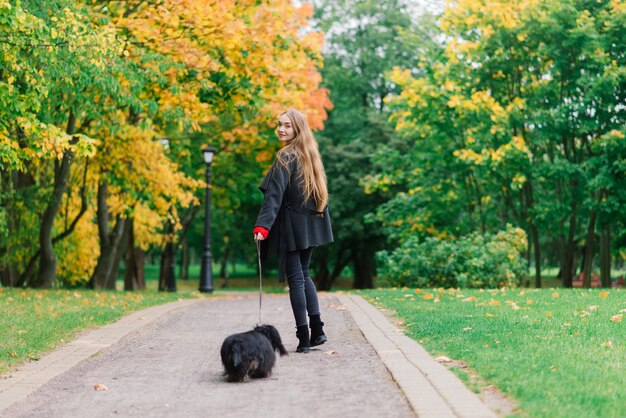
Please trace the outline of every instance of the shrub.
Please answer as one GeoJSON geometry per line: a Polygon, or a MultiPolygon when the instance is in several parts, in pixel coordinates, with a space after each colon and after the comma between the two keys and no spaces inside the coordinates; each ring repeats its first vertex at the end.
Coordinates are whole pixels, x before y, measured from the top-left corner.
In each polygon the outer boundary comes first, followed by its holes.
{"type": "Polygon", "coordinates": [[[381,275],[385,277],[389,285],[396,286],[421,287],[466,287],[481,288],[512,287],[520,285],[527,274],[527,264],[522,254],[527,250],[527,237],[522,229],[507,225],[506,229],[494,234],[473,233],[455,240],[446,240],[430,237],[419,243],[418,237],[412,237],[394,251],[384,251],[377,254],[381,266],[381,275]]]}

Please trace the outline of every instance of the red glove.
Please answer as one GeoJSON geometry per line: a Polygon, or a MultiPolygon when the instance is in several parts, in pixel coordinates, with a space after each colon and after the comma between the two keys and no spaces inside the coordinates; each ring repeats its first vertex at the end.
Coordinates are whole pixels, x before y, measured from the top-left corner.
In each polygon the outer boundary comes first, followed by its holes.
{"type": "Polygon", "coordinates": [[[268,230],[265,228],[260,226],[256,226],[253,231],[253,235],[254,233],[255,237],[257,233],[261,233],[264,239],[267,239],[268,233],[269,235],[269,230],[268,230]]]}

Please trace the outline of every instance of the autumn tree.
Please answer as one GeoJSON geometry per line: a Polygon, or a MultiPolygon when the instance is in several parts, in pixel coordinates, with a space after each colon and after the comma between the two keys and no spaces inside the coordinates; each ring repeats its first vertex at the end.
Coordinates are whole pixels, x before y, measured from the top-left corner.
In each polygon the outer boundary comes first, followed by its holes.
{"type": "MultiPolygon", "coordinates": [[[[572,286],[578,240],[585,240],[584,283],[589,283],[599,216],[604,210],[623,204],[610,170],[600,173],[598,164],[605,165],[612,161],[605,151],[624,133],[624,53],[622,45],[615,42],[616,32],[624,29],[624,9],[620,2],[589,3],[570,0],[555,2],[522,0],[510,2],[463,0],[449,5],[441,21],[442,45],[429,54],[416,74],[398,68],[390,78],[402,88],[402,93],[389,101],[396,129],[405,140],[403,155],[392,151],[380,157],[386,168],[371,177],[369,185],[374,188],[402,185],[403,191],[379,209],[379,216],[393,232],[404,236],[418,230],[428,235],[455,237],[474,230],[495,231],[512,221],[526,230],[530,240],[535,271],[535,286],[541,286],[542,246],[553,247],[552,254],[563,254],[558,261],[565,286],[572,286]]],[[[610,250],[608,243],[611,220],[603,218],[603,261],[610,250]]]]}

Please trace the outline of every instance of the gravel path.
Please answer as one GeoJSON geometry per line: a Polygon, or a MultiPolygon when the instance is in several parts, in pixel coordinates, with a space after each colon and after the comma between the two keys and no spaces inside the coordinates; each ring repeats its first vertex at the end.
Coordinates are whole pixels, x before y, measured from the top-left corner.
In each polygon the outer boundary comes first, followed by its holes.
{"type": "Polygon", "coordinates": [[[208,298],[183,309],[168,313],[156,321],[126,336],[118,343],[104,350],[53,379],[24,400],[11,406],[2,413],[3,417],[244,417],[415,417],[406,399],[372,347],[365,339],[351,316],[332,294],[320,294],[322,317],[330,341],[306,354],[295,353],[297,339],[288,297],[284,295],[263,295],[263,322],[276,326],[290,355],[278,359],[272,377],[243,383],[227,383],[223,378],[219,350],[223,339],[230,334],[250,330],[258,320],[258,296],[246,295],[208,298]],[[95,390],[94,385],[103,385],[107,390],[95,390]]]}

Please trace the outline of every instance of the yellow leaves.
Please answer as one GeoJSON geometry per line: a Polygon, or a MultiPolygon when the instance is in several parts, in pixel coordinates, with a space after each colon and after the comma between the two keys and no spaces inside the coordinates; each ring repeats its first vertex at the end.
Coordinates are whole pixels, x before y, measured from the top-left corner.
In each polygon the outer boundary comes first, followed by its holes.
{"type": "Polygon", "coordinates": [[[607,291],[603,291],[599,293],[599,296],[601,299],[605,299],[609,294],[609,292],[607,291]]]}
{"type": "Polygon", "coordinates": [[[559,294],[558,292],[554,292],[553,294],[552,292],[552,298],[555,299],[559,298],[559,294]]]}
{"type": "Polygon", "coordinates": [[[495,317],[494,316],[494,314],[490,313],[488,313],[487,312],[486,317],[491,318],[495,317]]]}
{"type": "Polygon", "coordinates": [[[425,293],[422,297],[422,299],[426,300],[430,300],[434,298],[434,295],[430,292],[425,293]]]}
{"type": "Polygon", "coordinates": [[[477,299],[474,295],[468,297],[464,299],[463,298],[463,302],[469,302],[476,301],[477,299]]]}

